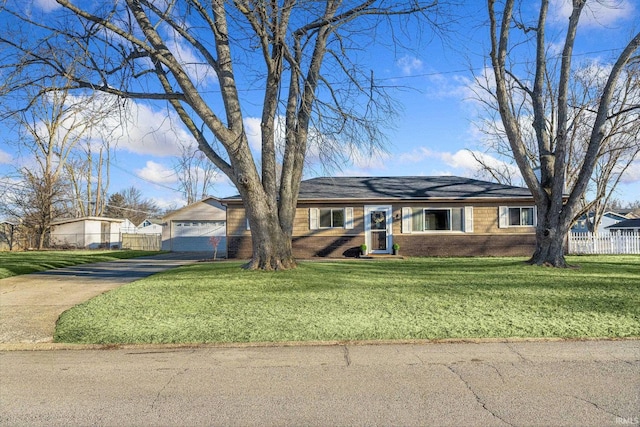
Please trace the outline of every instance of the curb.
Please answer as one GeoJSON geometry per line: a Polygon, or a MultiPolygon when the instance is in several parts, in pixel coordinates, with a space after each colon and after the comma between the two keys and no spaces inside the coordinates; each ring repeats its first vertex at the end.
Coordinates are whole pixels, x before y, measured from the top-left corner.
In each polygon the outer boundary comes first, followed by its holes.
{"type": "Polygon", "coordinates": [[[559,342],[632,341],[640,341],[640,337],[624,337],[614,338],[610,337],[582,338],[524,338],[514,337],[512,338],[464,338],[397,340],[346,340],[324,341],[305,341],[226,343],[222,342],[210,343],[134,344],[79,344],[46,342],[48,343],[0,343],[0,352],[7,351],[58,351],[95,350],[166,350],[197,349],[201,348],[222,349],[264,348],[309,347],[354,346],[418,345],[457,344],[489,344],[535,342],[548,343],[559,342]]]}

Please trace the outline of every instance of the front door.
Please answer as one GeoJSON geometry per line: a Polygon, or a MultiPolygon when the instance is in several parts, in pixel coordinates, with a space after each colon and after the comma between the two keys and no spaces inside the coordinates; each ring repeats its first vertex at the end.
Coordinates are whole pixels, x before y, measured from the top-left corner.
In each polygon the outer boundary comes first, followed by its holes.
{"type": "Polygon", "coordinates": [[[387,254],[391,253],[392,237],[392,206],[365,206],[364,210],[365,226],[365,242],[369,253],[387,254]]]}

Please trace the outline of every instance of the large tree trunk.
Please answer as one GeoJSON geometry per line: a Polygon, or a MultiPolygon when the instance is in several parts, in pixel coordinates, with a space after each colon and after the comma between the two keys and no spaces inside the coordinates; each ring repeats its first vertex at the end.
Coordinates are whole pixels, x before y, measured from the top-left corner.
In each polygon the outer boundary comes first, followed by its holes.
{"type": "Polygon", "coordinates": [[[252,229],[252,243],[253,255],[251,260],[244,267],[248,269],[273,270],[277,270],[290,269],[296,267],[296,262],[292,254],[291,238],[284,233],[278,226],[274,227],[272,222],[267,222],[257,230],[252,229]]]}
{"type": "Polygon", "coordinates": [[[537,203],[538,214],[536,230],[536,248],[533,255],[528,262],[534,265],[541,265],[566,268],[565,249],[566,238],[569,232],[575,213],[575,208],[567,204],[557,203],[553,203],[551,199],[547,198],[542,201],[537,203]]]}
{"type": "Polygon", "coordinates": [[[565,238],[567,231],[558,224],[554,225],[546,224],[539,224],[536,230],[536,248],[534,253],[528,262],[535,265],[543,265],[557,267],[566,267],[567,265],[565,258],[564,246],[565,238]]]}
{"type": "Polygon", "coordinates": [[[255,202],[245,203],[245,207],[251,230],[253,258],[244,267],[248,269],[273,270],[280,270],[293,268],[297,265],[292,253],[292,245],[291,234],[286,231],[289,227],[284,228],[280,225],[277,217],[277,213],[267,209],[260,209],[256,211],[251,209],[251,205],[260,204],[255,202]]]}

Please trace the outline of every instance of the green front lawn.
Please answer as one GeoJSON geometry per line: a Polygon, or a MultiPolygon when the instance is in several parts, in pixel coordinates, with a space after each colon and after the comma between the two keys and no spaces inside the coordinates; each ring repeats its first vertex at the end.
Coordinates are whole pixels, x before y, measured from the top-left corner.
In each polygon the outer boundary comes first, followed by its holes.
{"type": "Polygon", "coordinates": [[[12,276],[42,271],[81,264],[88,263],[110,261],[156,254],[159,252],[124,250],[75,250],[73,251],[39,251],[17,252],[0,252],[0,279],[12,276]]]}
{"type": "Polygon", "coordinates": [[[636,256],[569,257],[569,262],[579,264],[580,268],[564,270],[524,265],[521,258],[419,258],[395,261],[302,262],[296,270],[274,273],[245,271],[235,262],[204,263],[183,267],[147,278],[102,295],[63,314],[58,323],[55,338],[57,342],[99,343],[183,343],[285,341],[429,339],[493,337],[640,337],[640,257],[636,256]]]}

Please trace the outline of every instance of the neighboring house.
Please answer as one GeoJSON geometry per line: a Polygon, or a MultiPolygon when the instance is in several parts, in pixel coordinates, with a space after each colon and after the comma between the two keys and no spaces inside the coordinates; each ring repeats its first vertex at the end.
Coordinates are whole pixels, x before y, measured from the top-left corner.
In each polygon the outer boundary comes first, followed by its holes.
{"type": "Polygon", "coordinates": [[[209,251],[213,252],[212,237],[218,237],[220,240],[217,251],[217,257],[226,257],[227,244],[226,231],[226,209],[216,197],[208,197],[171,213],[162,218],[163,223],[162,240],[162,249],[177,252],[200,252],[209,251]]]}
{"type": "MultiPolygon", "coordinates": [[[[532,254],[535,248],[536,208],[529,189],[452,176],[435,177],[342,177],[309,179],[301,183],[292,238],[294,256],[300,258],[357,256],[361,244],[366,244],[368,254],[390,254],[394,243],[400,244],[400,254],[411,256],[493,256],[508,255],[527,256],[532,254]]],[[[222,200],[227,207],[228,258],[249,258],[252,254],[251,237],[242,201],[238,195],[222,200]]]]}
{"type": "MultiPolygon", "coordinates": [[[[627,217],[621,213],[606,211],[602,216],[599,227],[595,232],[600,233],[608,233],[608,227],[615,224],[619,222],[627,219],[627,217]]],[[[591,231],[587,222],[587,215],[584,215],[579,218],[571,229],[571,232],[576,233],[587,233],[591,231]]],[[[594,213],[589,213],[588,217],[590,222],[593,222],[594,213]]]]}
{"type": "Polygon", "coordinates": [[[608,227],[607,228],[610,232],[615,233],[640,233],[640,218],[635,218],[633,219],[629,219],[621,221],[615,224],[608,227]]]}
{"type": "Polygon", "coordinates": [[[126,219],[125,219],[121,226],[120,233],[136,233],[137,228],[130,220],[126,219]]]}
{"type": "Polygon", "coordinates": [[[122,230],[132,229],[136,227],[127,219],[119,219],[100,217],[81,217],[83,218],[66,219],[52,222],[50,234],[50,245],[54,247],[77,248],[93,249],[102,248],[121,248],[121,236],[122,230]]]}
{"type": "Polygon", "coordinates": [[[134,232],[142,234],[162,234],[163,228],[163,219],[150,218],[152,219],[146,219],[141,223],[137,226],[134,232]]]}
{"type": "Polygon", "coordinates": [[[636,215],[634,215],[634,209],[630,209],[629,208],[625,209],[617,209],[616,208],[615,213],[625,217],[627,219],[632,219],[636,218],[636,215]]]}

